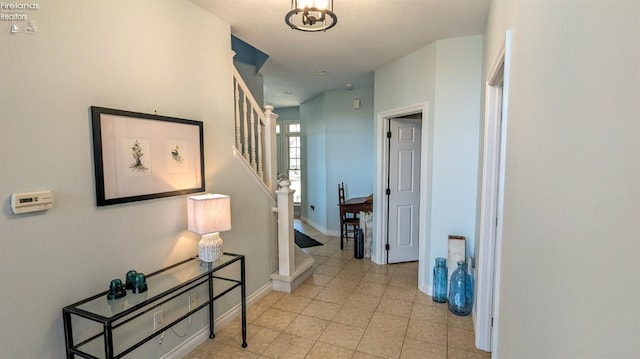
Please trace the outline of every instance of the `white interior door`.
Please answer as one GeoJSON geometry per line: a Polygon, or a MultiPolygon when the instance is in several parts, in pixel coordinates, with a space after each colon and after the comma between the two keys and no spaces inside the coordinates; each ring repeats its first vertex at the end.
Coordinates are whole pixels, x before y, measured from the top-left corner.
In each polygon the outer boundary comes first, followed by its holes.
{"type": "Polygon", "coordinates": [[[389,158],[388,201],[388,214],[387,263],[394,263],[418,260],[419,252],[419,229],[420,185],[421,141],[421,119],[390,119],[389,128],[391,134],[389,138],[389,158]]]}

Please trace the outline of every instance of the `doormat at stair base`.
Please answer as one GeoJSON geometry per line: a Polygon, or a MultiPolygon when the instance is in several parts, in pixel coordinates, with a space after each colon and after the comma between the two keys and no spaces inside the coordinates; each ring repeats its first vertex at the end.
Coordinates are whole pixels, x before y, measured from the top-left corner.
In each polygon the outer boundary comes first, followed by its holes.
{"type": "Polygon", "coordinates": [[[323,244],[308,236],[294,229],[295,236],[294,240],[296,245],[301,248],[305,248],[324,245],[323,244]]]}

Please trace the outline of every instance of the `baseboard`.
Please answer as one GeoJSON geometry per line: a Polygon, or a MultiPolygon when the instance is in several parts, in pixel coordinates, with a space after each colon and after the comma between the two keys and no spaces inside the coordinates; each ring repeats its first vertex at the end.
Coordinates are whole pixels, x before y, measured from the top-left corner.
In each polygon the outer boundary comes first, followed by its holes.
{"type": "Polygon", "coordinates": [[[426,283],[421,283],[418,287],[418,289],[429,296],[432,296],[432,287],[430,284],[426,283]]]}
{"type": "Polygon", "coordinates": [[[295,271],[289,276],[280,275],[277,270],[271,274],[271,278],[273,290],[282,292],[291,293],[304,282],[307,278],[311,276],[315,270],[313,266],[315,262],[311,256],[305,253],[299,248],[295,247],[295,271]]]}
{"type": "MultiPolygon", "coordinates": [[[[205,341],[209,339],[209,327],[204,327],[193,335],[174,348],[161,358],[164,359],[179,359],[184,357],[205,341]]],[[[241,304],[238,304],[221,315],[215,320],[214,325],[217,330],[221,329],[232,321],[232,320],[241,315],[241,304]]],[[[254,304],[267,294],[272,291],[272,284],[269,282],[259,289],[247,297],[247,308],[254,304]]]]}
{"type": "Polygon", "coordinates": [[[307,224],[311,225],[311,226],[325,235],[334,236],[340,236],[340,232],[337,230],[329,230],[315,222],[306,217],[301,217],[300,220],[303,221],[307,224]]]}

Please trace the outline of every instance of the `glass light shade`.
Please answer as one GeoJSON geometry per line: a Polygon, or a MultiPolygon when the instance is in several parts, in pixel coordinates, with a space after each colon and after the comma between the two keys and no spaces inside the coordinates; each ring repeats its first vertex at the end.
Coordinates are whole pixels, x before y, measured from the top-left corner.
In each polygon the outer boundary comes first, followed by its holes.
{"type": "Polygon", "coordinates": [[[286,14],[285,19],[286,24],[293,29],[309,32],[325,31],[335,26],[337,22],[337,17],[333,10],[333,0],[291,0],[291,10],[286,14]]]}
{"type": "Polygon", "coordinates": [[[305,9],[303,8],[307,8],[328,9],[328,0],[298,0],[298,8],[305,9]]]}
{"type": "Polygon", "coordinates": [[[203,195],[193,196],[188,197],[187,207],[188,215],[188,230],[203,235],[198,244],[200,259],[205,262],[212,262],[217,260],[221,256],[223,252],[222,248],[223,242],[218,232],[223,231],[227,231],[231,229],[230,205],[230,197],[225,195],[217,194],[207,194],[203,195]]]}

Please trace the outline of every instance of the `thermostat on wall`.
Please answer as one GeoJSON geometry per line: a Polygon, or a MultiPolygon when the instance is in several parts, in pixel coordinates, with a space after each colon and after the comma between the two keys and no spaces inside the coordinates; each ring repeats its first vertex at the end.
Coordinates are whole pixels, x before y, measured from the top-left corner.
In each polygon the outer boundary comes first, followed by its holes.
{"type": "Polygon", "coordinates": [[[47,190],[48,191],[43,191],[19,193],[15,193],[11,195],[11,207],[14,214],[20,214],[51,209],[53,206],[54,201],[52,192],[47,190]]]}

